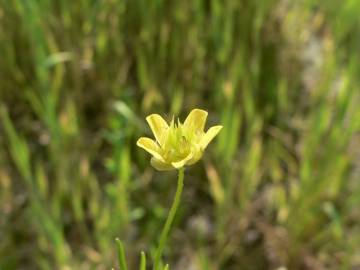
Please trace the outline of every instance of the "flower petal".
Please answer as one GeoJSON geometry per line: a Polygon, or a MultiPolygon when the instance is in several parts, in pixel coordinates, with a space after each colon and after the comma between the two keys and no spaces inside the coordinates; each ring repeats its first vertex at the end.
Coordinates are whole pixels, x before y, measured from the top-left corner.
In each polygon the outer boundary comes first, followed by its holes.
{"type": "Polygon", "coordinates": [[[157,114],[152,114],[147,117],[146,118],[147,121],[158,143],[161,145],[162,141],[162,136],[163,138],[164,133],[168,128],[169,127],[165,120],[159,115],[157,114]]]}
{"type": "Polygon", "coordinates": [[[196,153],[195,151],[191,159],[187,161],[186,165],[192,165],[201,159],[203,152],[200,148],[196,150],[196,153]]]}
{"type": "Polygon", "coordinates": [[[173,162],[171,163],[173,167],[176,167],[174,168],[178,169],[184,166],[184,164],[185,166],[187,162],[192,159],[193,155],[193,152],[190,152],[185,158],[179,161],[175,162],[173,162]]]}
{"type": "Polygon", "coordinates": [[[156,169],[160,171],[164,171],[176,169],[171,165],[172,164],[166,163],[165,162],[154,157],[152,157],[150,162],[152,166],[156,169]]]}
{"type": "Polygon", "coordinates": [[[190,130],[194,132],[199,131],[203,131],[208,113],[206,111],[199,109],[193,109],[189,114],[184,122],[184,126],[186,127],[190,130]]]}
{"type": "Polygon", "coordinates": [[[222,128],[222,126],[220,125],[216,126],[214,126],[209,129],[203,136],[200,141],[200,146],[203,151],[212,140],[219,132],[222,128]]]}
{"type": "Polygon", "coordinates": [[[163,160],[162,156],[160,154],[160,148],[157,143],[153,140],[149,138],[144,137],[140,137],[142,138],[139,138],[136,144],[148,152],[156,158],[160,160],[163,160]]]}

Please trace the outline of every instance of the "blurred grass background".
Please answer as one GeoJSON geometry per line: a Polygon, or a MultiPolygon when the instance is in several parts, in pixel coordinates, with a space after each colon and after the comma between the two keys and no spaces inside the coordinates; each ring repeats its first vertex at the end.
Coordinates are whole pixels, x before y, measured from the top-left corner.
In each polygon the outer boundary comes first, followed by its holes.
{"type": "Polygon", "coordinates": [[[136,269],[141,249],[151,257],[175,189],[176,172],[159,173],[150,168],[148,155],[135,146],[137,137],[150,133],[143,117],[151,113],[158,113],[169,119],[174,115],[186,116],[191,109],[198,107],[209,111],[209,125],[220,122],[225,128],[207,151],[203,160],[186,171],[184,197],[165,255],[172,269],[277,269],[283,266],[289,269],[357,269],[360,265],[360,170],[360,90],[360,1],[270,0],[186,0],[182,1],[144,0],[60,0],[0,0],[0,269],[117,269],[115,236],[124,240],[130,269],[136,269]]]}

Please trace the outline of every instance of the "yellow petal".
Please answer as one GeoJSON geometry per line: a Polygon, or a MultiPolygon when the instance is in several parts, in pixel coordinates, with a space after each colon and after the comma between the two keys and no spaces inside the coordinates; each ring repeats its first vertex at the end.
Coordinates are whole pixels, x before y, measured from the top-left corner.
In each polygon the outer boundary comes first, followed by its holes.
{"type": "Polygon", "coordinates": [[[140,137],[142,138],[139,138],[136,144],[140,147],[142,148],[159,160],[163,160],[162,156],[160,154],[160,148],[157,143],[153,140],[149,138],[144,137],[140,137]]]}
{"type": "Polygon", "coordinates": [[[189,114],[184,122],[184,126],[188,128],[190,130],[194,132],[197,131],[203,131],[208,113],[206,111],[199,109],[193,109],[189,114]]]}
{"type": "Polygon", "coordinates": [[[203,151],[212,140],[219,132],[222,128],[222,126],[218,125],[220,126],[214,126],[209,129],[203,136],[200,141],[200,146],[203,151]]]}
{"type": "Polygon", "coordinates": [[[147,121],[158,143],[161,145],[162,141],[162,136],[163,138],[164,133],[168,128],[169,127],[165,120],[159,115],[157,114],[152,114],[147,117],[146,118],[147,121]]]}
{"type": "Polygon", "coordinates": [[[192,159],[193,155],[193,152],[190,152],[185,158],[179,161],[175,162],[173,162],[171,163],[173,167],[176,167],[174,168],[178,169],[182,167],[187,164],[188,161],[192,159]]]}
{"type": "Polygon", "coordinates": [[[187,161],[186,165],[192,165],[201,159],[203,151],[199,151],[201,150],[197,151],[196,154],[195,152],[191,159],[187,161]]]}
{"type": "Polygon", "coordinates": [[[165,163],[165,162],[154,157],[152,157],[150,162],[152,166],[156,169],[160,171],[172,170],[175,169],[171,164],[167,163],[165,163]]]}

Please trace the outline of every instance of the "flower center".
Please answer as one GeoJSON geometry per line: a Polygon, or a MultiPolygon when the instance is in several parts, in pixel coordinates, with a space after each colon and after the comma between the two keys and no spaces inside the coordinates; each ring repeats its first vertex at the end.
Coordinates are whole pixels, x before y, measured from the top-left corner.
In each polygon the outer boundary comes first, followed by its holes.
{"type": "Polygon", "coordinates": [[[182,160],[190,154],[194,146],[194,137],[178,120],[178,123],[174,123],[174,121],[172,121],[170,126],[163,136],[165,136],[163,145],[161,147],[162,151],[162,155],[166,161],[170,162],[174,162],[182,160]]]}

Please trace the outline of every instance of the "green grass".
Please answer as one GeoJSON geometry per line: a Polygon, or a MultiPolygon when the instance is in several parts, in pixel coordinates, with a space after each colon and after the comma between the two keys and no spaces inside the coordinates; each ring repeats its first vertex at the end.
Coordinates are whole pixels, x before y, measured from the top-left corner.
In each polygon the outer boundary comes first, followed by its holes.
{"type": "Polygon", "coordinates": [[[180,1],[110,0],[100,1],[0,0],[0,269],[118,269],[116,237],[122,240],[129,269],[149,268],[154,258],[157,241],[176,188],[176,172],[158,173],[149,166],[149,156],[135,146],[137,138],[150,132],[145,122],[145,115],[158,112],[168,120],[174,115],[185,116],[194,107],[209,110],[209,126],[220,122],[224,127],[201,161],[186,170],[183,199],[164,254],[170,269],[230,269],[273,269],[283,266],[293,269],[348,269],[359,265],[360,237],[358,205],[360,201],[359,169],[360,93],[359,89],[360,67],[360,0],[318,2],[314,0],[298,1],[193,0],[180,1]]]}

